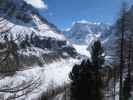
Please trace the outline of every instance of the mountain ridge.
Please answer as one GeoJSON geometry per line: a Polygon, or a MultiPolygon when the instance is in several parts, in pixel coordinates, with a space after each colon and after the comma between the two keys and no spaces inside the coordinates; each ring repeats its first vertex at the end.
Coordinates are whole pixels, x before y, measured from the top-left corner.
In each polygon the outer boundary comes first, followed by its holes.
{"type": "Polygon", "coordinates": [[[108,35],[107,32],[110,28],[110,26],[111,25],[102,23],[98,22],[100,23],[85,21],[87,20],[80,20],[82,21],[77,21],[72,24],[71,28],[69,28],[65,30],[64,31],[65,36],[69,39],[70,39],[71,42],[78,44],[90,44],[90,42],[89,40],[88,42],[89,38],[95,39],[93,38],[103,38],[104,40],[104,35],[108,35]]]}

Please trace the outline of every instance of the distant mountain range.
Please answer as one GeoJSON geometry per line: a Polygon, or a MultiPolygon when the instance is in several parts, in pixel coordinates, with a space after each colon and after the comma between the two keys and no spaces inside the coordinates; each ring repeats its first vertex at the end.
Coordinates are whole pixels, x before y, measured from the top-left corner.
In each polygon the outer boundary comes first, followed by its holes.
{"type": "Polygon", "coordinates": [[[94,41],[99,40],[100,40],[108,56],[112,55],[112,53],[114,53],[113,49],[111,48],[114,48],[116,40],[116,30],[115,25],[112,25],[104,23],[98,23],[90,22],[85,20],[81,20],[81,21],[74,22],[71,27],[65,30],[64,29],[64,34],[66,37],[73,45],[80,54],[82,54],[86,55],[90,57],[90,56],[91,55],[86,52],[90,52],[92,46],[94,42],[94,41]]]}
{"type": "Polygon", "coordinates": [[[92,41],[98,38],[104,40],[109,36],[108,30],[110,29],[110,25],[102,23],[93,23],[88,21],[82,20],[83,21],[78,21],[73,23],[71,28],[66,29],[64,32],[65,36],[73,43],[78,44],[85,44],[89,45],[92,41]]]}

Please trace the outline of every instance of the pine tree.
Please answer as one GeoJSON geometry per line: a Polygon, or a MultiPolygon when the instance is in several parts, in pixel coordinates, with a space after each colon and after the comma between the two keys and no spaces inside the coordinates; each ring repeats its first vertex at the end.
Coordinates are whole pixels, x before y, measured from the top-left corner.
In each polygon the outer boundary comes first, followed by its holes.
{"type": "Polygon", "coordinates": [[[127,76],[124,82],[123,87],[123,100],[129,100],[130,96],[131,98],[131,92],[130,94],[131,88],[131,84],[130,79],[131,81],[130,77],[127,76]]]}
{"type": "Polygon", "coordinates": [[[95,83],[95,79],[94,68],[91,64],[89,60],[85,61],[87,60],[83,60],[81,64],[79,65],[75,65],[73,68],[71,73],[70,74],[70,79],[72,80],[71,87],[70,92],[71,90],[71,100],[90,100],[88,99],[92,100],[96,100],[95,83]]]}
{"type": "Polygon", "coordinates": [[[71,87],[70,92],[71,90],[71,100],[101,100],[103,99],[102,90],[102,81],[100,73],[100,69],[104,63],[104,59],[103,52],[104,51],[101,45],[100,41],[96,41],[92,47],[92,62],[91,62],[88,60],[83,60],[81,64],[79,65],[75,65],[72,70],[69,76],[70,76],[71,81],[72,79],[71,87]]]}
{"type": "Polygon", "coordinates": [[[103,86],[101,77],[100,68],[101,70],[103,63],[104,65],[104,50],[102,46],[100,41],[98,39],[95,43],[94,41],[94,45],[92,46],[91,57],[93,66],[95,69],[95,74],[96,80],[95,78],[96,82],[95,86],[96,84],[95,88],[96,86],[96,100],[102,100],[103,96],[102,98],[102,91],[101,91],[103,86]]]}

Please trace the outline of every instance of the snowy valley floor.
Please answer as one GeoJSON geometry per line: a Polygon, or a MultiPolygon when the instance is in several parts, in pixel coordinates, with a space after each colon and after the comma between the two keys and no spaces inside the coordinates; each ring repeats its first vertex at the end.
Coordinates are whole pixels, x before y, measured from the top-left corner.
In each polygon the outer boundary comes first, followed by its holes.
{"type": "Polygon", "coordinates": [[[41,94],[49,89],[49,88],[61,86],[70,82],[68,75],[72,68],[75,63],[79,63],[79,61],[78,60],[70,59],[66,59],[68,60],[63,60],[56,62],[55,62],[51,64],[45,65],[42,67],[35,66],[31,69],[29,69],[22,71],[18,71],[15,75],[11,76],[7,76],[1,79],[0,82],[0,100],[6,100],[7,98],[10,99],[16,97],[18,98],[14,100],[36,100],[41,94]],[[19,97],[20,96],[22,97],[19,97]]]}
{"type": "Polygon", "coordinates": [[[90,53],[88,49],[87,51],[88,45],[81,45],[73,44],[73,46],[79,54],[88,56],[90,59],[90,53]]]}

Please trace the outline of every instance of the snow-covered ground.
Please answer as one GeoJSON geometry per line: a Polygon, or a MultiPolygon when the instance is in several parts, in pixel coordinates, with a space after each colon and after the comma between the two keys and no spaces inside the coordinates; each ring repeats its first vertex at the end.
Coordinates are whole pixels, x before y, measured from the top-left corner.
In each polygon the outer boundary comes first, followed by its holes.
{"type": "Polygon", "coordinates": [[[81,45],[73,44],[73,46],[79,54],[87,56],[90,58],[90,53],[87,49],[88,46],[86,45],[81,45]]]}
{"type": "MultiPolygon", "coordinates": [[[[79,61],[77,60],[72,59],[68,59],[66,60],[62,60],[58,62],[54,62],[54,63],[48,65],[44,65],[44,67],[36,67],[38,66],[31,68],[33,69],[29,69],[22,71],[18,71],[15,75],[11,76],[9,76],[5,77],[0,80],[0,89],[10,88],[19,87],[20,89],[19,84],[21,87],[21,84],[29,84],[29,82],[33,80],[33,81],[37,81],[39,83],[40,80],[40,84],[38,88],[34,89],[33,90],[33,91],[28,94],[21,97],[15,100],[21,100],[23,98],[25,100],[37,100],[34,98],[38,98],[39,95],[47,90],[52,85],[54,85],[54,87],[60,86],[64,84],[69,82],[69,77],[68,77],[70,70],[71,72],[72,67],[75,63],[79,63],[79,61]]],[[[4,100],[8,98],[8,97],[13,95],[15,93],[4,93],[0,92],[0,99],[2,98],[4,100]]],[[[24,92],[21,91],[16,94],[16,95],[20,95],[24,92]]]]}

